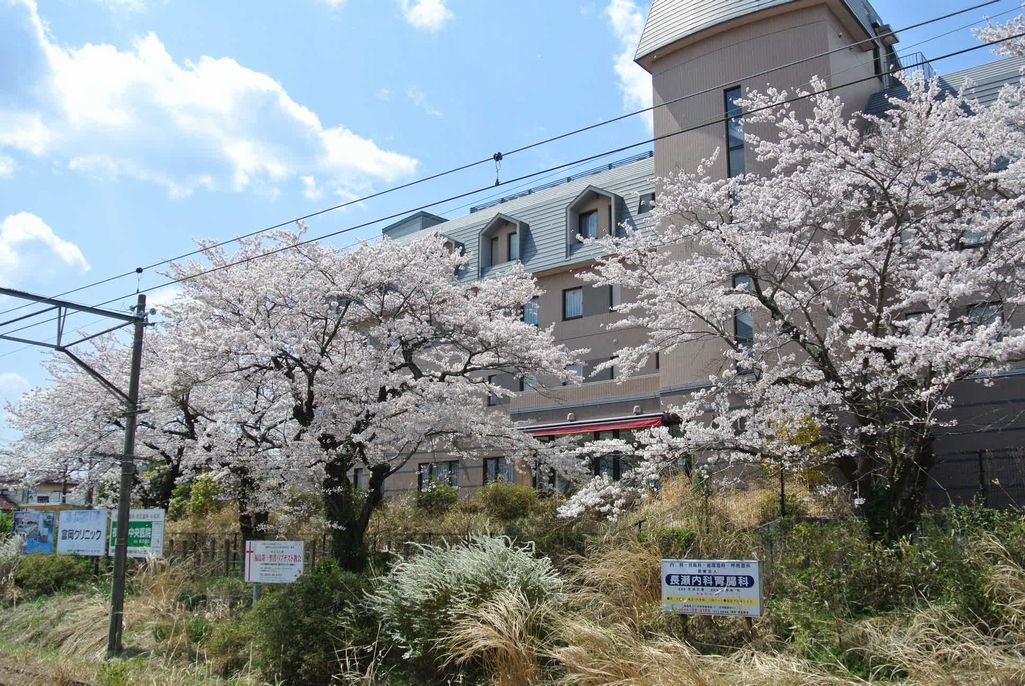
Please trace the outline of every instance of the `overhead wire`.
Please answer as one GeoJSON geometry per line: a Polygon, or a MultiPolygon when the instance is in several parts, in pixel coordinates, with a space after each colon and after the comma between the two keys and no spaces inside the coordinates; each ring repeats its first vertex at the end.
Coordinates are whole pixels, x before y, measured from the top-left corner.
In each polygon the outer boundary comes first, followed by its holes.
{"type": "MultiPolygon", "coordinates": [[[[469,169],[589,131],[714,91],[736,83],[736,79],[730,82],[706,88],[656,104],[597,122],[484,158],[470,162],[423,177],[264,227],[232,238],[214,242],[199,248],[62,292],[51,297],[58,298],[102,285],[167,264],[200,254],[207,250],[238,242],[245,239],[315,217],[469,169]]],[[[977,4],[882,33],[862,40],[840,46],[820,53],[744,76],[740,80],[744,81],[763,76],[872,42],[882,38],[925,26],[1002,2],[1007,0],[987,0],[977,4]]],[[[0,316],[28,306],[24,304],[0,311],[0,316]]],[[[490,188],[505,184],[496,181],[490,188]]]]}
{"type": "MultiPolygon", "coordinates": [[[[320,241],[403,216],[480,193],[495,187],[489,185],[371,220],[292,243],[207,269],[101,302],[91,307],[102,307],[140,293],[145,293],[181,283],[290,250],[294,250],[320,241]]],[[[801,94],[735,115],[722,115],[688,127],[557,165],[502,182],[498,185],[517,183],[575,165],[605,157],[711,126],[795,103],[824,93],[828,93],[879,78],[874,74],[870,76],[823,88],[819,92],[801,94]]],[[[905,66],[906,70],[933,62],[940,61],[1024,37],[1025,31],[992,41],[985,42],[905,66]]],[[[55,321],[57,317],[3,332],[7,335],[55,321]]]]}

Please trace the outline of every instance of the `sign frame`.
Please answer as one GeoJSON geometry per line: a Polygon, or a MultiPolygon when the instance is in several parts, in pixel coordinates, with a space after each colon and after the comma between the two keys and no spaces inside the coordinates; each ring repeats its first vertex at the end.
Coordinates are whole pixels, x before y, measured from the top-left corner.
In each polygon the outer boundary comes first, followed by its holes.
{"type": "MultiPolygon", "coordinates": [[[[166,520],[166,512],[162,509],[131,509],[129,516],[129,532],[127,553],[128,557],[144,559],[150,557],[162,558],[163,554],[166,520]],[[149,530],[148,539],[137,535],[133,540],[132,529],[138,532],[149,530]],[[148,540],[149,545],[137,545],[143,540],[148,540]],[[139,526],[140,524],[149,526],[139,526]]],[[[108,541],[109,555],[113,556],[116,547],[117,527],[118,520],[116,511],[111,511],[108,541]]]]}
{"type": "Polygon", "coordinates": [[[763,612],[762,579],[760,560],[724,560],[662,559],[661,564],[662,611],[666,612],[687,615],[723,616],[749,618],[761,616],[763,612]]]}
{"type": "Polygon", "coordinates": [[[54,554],[57,532],[57,510],[17,510],[14,515],[12,532],[21,536],[21,552],[26,555],[39,554],[54,554]]]}
{"type": "Polygon", "coordinates": [[[61,511],[58,517],[56,541],[56,553],[61,554],[72,554],[89,557],[103,557],[106,552],[108,514],[106,510],[97,510],[67,510],[61,511]],[[79,531],[83,532],[82,537],[74,534],[79,531]]]}
{"type": "Polygon", "coordinates": [[[295,582],[305,571],[304,541],[249,540],[244,542],[244,582],[256,584],[285,584],[295,582]]]}

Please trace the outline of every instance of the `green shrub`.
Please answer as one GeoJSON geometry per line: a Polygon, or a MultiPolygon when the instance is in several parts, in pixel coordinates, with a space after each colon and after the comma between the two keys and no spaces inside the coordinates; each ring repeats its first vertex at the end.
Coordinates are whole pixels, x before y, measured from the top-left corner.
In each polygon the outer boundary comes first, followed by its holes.
{"type": "Polygon", "coordinates": [[[417,556],[399,563],[385,576],[378,579],[368,603],[380,619],[386,637],[405,649],[410,656],[424,658],[423,668],[441,669],[445,657],[444,642],[454,627],[457,617],[491,599],[499,590],[520,591],[531,604],[555,599],[561,593],[562,583],[549,558],[536,558],[532,545],[517,546],[505,537],[476,536],[467,543],[451,547],[424,547],[417,556]]]}
{"type": "Polygon", "coordinates": [[[245,622],[253,637],[253,655],[256,666],[268,677],[288,685],[329,683],[338,666],[337,652],[349,645],[362,645],[372,643],[376,635],[376,625],[361,609],[365,602],[366,580],[343,570],[332,560],[324,560],[317,563],[310,572],[295,582],[264,596],[247,616],[245,622]]]}
{"type": "Polygon", "coordinates": [[[29,595],[39,595],[50,594],[79,587],[88,582],[92,572],[92,564],[89,558],[72,555],[27,555],[20,558],[14,572],[15,584],[29,595]]]}
{"type": "Polygon", "coordinates": [[[485,512],[496,519],[507,521],[526,517],[538,507],[538,495],[535,489],[527,485],[502,481],[498,481],[487,485],[480,489],[479,498],[485,512]]]}
{"type": "Polygon", "coordinates": [[[445,513],[459,501],[457,488],[447,484],[431,483],[424,490],[417,493],[415,503],[417,508],[434,515],[439,515],[445,513]]]}
{"type": "Polygon", "coordinates": [[[242,622],[234,620],[228,620],[214,625],[205,647],[209,665],[213,672],[223,677],[229,677],[239,672],[247,665],[249,658],[249,647],[252,640],[251,630],[242,622]]]}
{"type": "Polygon", "coordinates": [[[220,498],[220,488],[215,479],[206,473],[195,478],[191,485],[188,508],[191,515],[201,517],[219,511],[223,504],[220,498]]]}
{"type": "Polygon", "coordinates": [[[111,661],[101,664],[97,672],[96,679],[97,686],[126,686],[130,683],[131,669],[129,663],[122,661],[111,661]]]}
{"type": "Polygon", "coordinates": [[[10,535],[13,529],[13,517],[9,513],[0,511],[0,540],[10,535]]]}
{"type": "Polygon", "coordinates": [[[241,608],[247,604],[251,595],[251,590],[242,580],[236,577],[216,577],[208,582],[205,591],[205,600],[207,605],[211,607],[219,606],[231,611],[241,608]]]}
{"type": "Polygon", "coordinates": [[[197,644],[202,643],[207,637],[211,631],[211,627],[208,621],[201,615],[194,615],[188,619],[185,625],[185,633],[191,642],[197,644]]]}
{"type": "Polygon", "coordinates": [[[191,482],[184,481],[176,484],[172,491],[172,496],[169,502],[167,514],[168,519],[173,520],[179,520],[188,516],[189,512],[189,504],[191,493],[191,482]]]}
{"type": "Polygon", "coordinates": [[[657,547],[660,552],[662,558],[671,559],[686,558],[695,540],[695,533],[689,529],[681,528],[660,527],[641,531],[638,537],[640,543],[651,544],[657,547]]]}

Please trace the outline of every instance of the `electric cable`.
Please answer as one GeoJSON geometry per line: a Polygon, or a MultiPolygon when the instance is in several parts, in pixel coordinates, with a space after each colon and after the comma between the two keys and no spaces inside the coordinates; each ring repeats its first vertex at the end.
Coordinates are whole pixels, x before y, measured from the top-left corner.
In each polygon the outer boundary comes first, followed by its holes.
{"type": "MultiPolygon", "coordinates": [[[[703,89],[666,101],[597,122],[516,148],[464,164],[395,186],[284,221],[190,251],[68,290],[50,297],[58,298],[95,287],[148,270],[202,253],[206,250],[237,242],[253,236],[280,228],[388,194],[463,171],[522,152],[614,123],[695,97],[724,88],[737,82],[736,78],[728,83],[703,89]]],[[[912,30],[999,3],[1005,0],[988,0],[980,3],[877,35],[742,77],[739,81],[745,81],[821,58],[889,36],[895,36],[900,32],[912,30]]],[[[0,316],[27,307],[27,303],[0,311],[0,316]]],[[[497,181],[490,188],[505,184],[497,181]]]]}
{"type": "MultiPolygon", "coordinates": [[[[249,263],[254,260],[315,243],[405,215],[490,190],[494,186],[486,186],[398,212],[372,219],[356,225],[285,245],[189,275],[105,300],[91,307],[100,308],[141,292],[149,292],[249,263]]],[[[758,113],[793,104],[812,97],[876,79],[878,75],[873,75],[826,87],[819,91],[795,95],[780,101],[736,115],[723,115],[697,124],[642,140],[638,142],[546,168],[503,181],[498,185],[516,184],[525,179],[534,177],[571,166],[655,143],[661,140],[732,120],[740,119],[758,113]]],[[[910,69],[1025,37],[1024,32],[991,41],[984,42],[909,65],[904,69],[910,69]]],[[[3,332],[7,335],[55,321],[57,317],[3,332]]]]}

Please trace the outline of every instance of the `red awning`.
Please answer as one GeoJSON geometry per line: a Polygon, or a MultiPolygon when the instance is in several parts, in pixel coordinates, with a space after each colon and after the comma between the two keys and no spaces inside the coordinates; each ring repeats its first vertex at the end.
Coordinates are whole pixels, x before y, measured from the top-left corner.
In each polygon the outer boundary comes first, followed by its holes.
{"type": "Polygon", "coordinates": [[[663,424],[663,415],[631,418],[618,418],[606,420],[594,420],[556,424],[525,428],[524,432],[535,437],[556,436],[615,430],[648,428],[663,424]]]}

